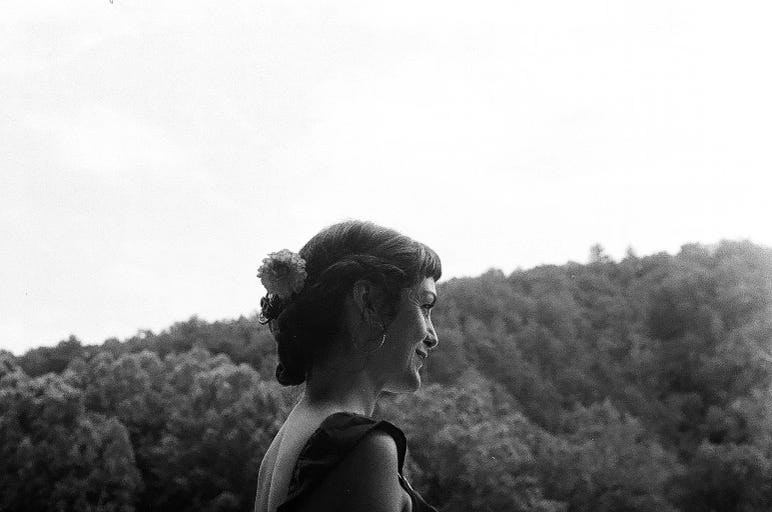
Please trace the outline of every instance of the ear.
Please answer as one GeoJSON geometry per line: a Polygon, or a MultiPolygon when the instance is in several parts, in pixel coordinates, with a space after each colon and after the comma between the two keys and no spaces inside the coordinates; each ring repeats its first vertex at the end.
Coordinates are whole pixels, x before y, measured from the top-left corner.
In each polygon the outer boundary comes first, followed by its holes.
{"type": "Polygon", "coordinates": [[[381,300],[381,294],[379,289],[371,282],[367,280],[358,280],[353,284],[351,295],[355,306],[357,315],[361,318],[368,318],[373,315],[377,315],[380,310],[381,300]]]}

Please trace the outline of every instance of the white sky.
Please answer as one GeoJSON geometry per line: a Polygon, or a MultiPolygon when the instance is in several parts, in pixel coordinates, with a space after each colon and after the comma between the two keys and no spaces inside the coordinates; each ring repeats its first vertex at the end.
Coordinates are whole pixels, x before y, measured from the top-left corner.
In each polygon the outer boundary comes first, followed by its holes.
{"type": "Polygon", "coordinates": [[[658,1],[390,1],[343,0],[228,2],[134,0],[4,1],[0,23],[0,347],[18,354],[31,347],[54,344],[72,333],[88,344],[113,336],[125,338],[146,327],[156,331],[196,314],[209,321],[253,313],[263,292],[254,274],[263,255],[285,247],[296,250],[322,226],[347,217],[372,219],[434,246],[443,259],[446,276],[476,275],[493,266],[509,272],[518,267],[586,260],[590,245],[600,242],[615,259],[630,245],[640,254],[677,250],[683,243],[745,238],[772,246],[770,177],[772,126],[770,2],[658,1]]]}

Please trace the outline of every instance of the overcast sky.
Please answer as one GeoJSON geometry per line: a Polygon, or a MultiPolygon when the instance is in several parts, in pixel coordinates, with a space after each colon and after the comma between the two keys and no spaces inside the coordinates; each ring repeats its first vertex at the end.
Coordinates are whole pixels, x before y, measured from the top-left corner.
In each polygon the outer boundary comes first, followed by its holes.
{"type": "Polygon", "coordinates": [[[585,262],[591,245],[599,242],[617,260],[629,245],[639,254],[678,250],[683,243],[744,239],[771,246],[772,82],[770,2],[654,1],[393,1],[342,0],[230,2],[135,0],[4,1],[0,21],[0,270],[0,347],[19,354],[30,347],[53,344],[73,333],[86,343],[131,336],[140,329],[160,330],[196,314],[209,321],[253,314],[263,292],[254,273],[264,254],[284,248],[296,250],[322,226],[348,217],[369,219],[396,228],[434,247],[443,259],[446,276],[478,275],[492,266],[508,272],[545,263],[585,262]]]}

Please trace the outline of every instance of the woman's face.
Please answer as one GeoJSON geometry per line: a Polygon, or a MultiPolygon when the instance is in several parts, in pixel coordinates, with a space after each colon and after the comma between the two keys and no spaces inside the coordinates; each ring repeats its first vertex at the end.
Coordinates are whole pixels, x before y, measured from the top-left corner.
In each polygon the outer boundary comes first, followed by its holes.
{"type": "Polygon", "coordinates": [[[417,390],[421,383],[420,369],[425,365],[430,350],[437,346],[438,340],[431,318],[431,311],[437,300],[436,284],[433,278],[426,278],[413,287],[402,290],[396,316],[386,329],[386,340],[382,350],[378,350],[378,358],[383,364],[382,369],[385,377],[384,390],[392,392],[411,392],[417,390]]]}

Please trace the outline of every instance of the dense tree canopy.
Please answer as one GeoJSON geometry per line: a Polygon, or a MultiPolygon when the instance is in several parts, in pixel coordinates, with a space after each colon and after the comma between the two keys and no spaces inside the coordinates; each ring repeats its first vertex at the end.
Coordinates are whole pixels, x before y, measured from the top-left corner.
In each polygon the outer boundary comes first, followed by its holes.
{"type": "MultiPolygon", "coordinates": [[[[659,254],[640,258],[631,253],[616,263],[594,245],[588,263],[538,267],[506,275],[494,269],[476,278],[453,279],[440,285],[435,319],[441,344],[428,361],[425,386],[413,395],[384,396],[375,412],[406,430],[410,448],[406,471],[425,497],[445,511],[768,511],[772,507],[772,251],[746,242],[723,242],[715,247],[685,245],[677,255],[659,254]]],[[[157,334],[145,330],[128,340],[107,339],[101,346],[84,346],[73,336],[54,347],[34,349],[19,357],[0,350],[0,510],[174,510],[247,511],[252,509],[258,465],[269,443],[302,389],[281,388],[273,377],[276,361],[273,339],[254,317],[208,324],[194,317],[157,334]]]]}

